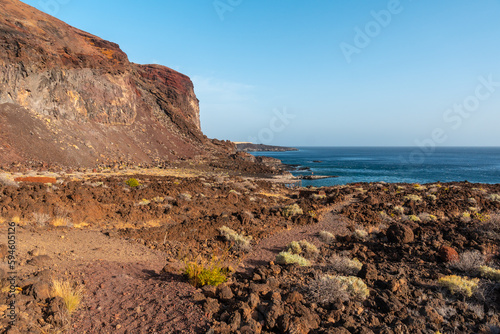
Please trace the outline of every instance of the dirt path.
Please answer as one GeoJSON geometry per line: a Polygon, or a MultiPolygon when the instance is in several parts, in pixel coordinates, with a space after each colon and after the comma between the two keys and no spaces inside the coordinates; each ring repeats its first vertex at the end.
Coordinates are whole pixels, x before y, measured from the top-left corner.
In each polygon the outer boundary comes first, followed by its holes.
{"type": "Polygon", "coordinates": [[[317,224],[298,227],[292,229],[277,233],[260,241],[257,245],[253,247],[252,251],[245,259],[239,267],[237,272],[243,272],[250,273],[256,267],[260,265],[265,265],[270,261],[274,260],[277,254],[282,251],[286,245],[292,241],[307,240],[317,246],[321,244],[317,236],[320,231],[328,231],[335,235],[347,234],[349,232],[347,228],[349,220],[339,214],[342,208],[354,202],[352,195],[345,200],[332,206],[324,208],[320,213],[319,220],[317,224]]]}
{"type": "Polygon", "coordinates": [[[41,232],[20,227],[17,232],[18,242],[17,252],[19,256],[20,264],[18,270],[20,277],[25,277],[47,269],[55,279],[68,279],[75,282],[83,282],[85,291],[83,305],[72,315],[72,333],[205,333],[207,320],[198,306],[194,305],[190,299],[194,289],[180,277],[170,274],[160,274],[165,262],[165,257],[162,253],[123,239],[110,237],[98,231],[66,230],[59,229],[50,231],[45,230],[41,232]]]}

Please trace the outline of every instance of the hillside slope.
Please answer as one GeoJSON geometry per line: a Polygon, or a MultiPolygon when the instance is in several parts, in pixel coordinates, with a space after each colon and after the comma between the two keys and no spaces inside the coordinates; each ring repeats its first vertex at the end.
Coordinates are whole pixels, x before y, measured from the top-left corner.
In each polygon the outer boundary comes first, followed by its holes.
{"type": "Polygon", "coordinates": [[[148,163],[163,160],[194,157],[201,154],[225,152],[233,148],[227,143],[213,142],[203,135],[200,127],[199,106],[191,80],[186,76],[167,67],[156,65],[140,65],[129,62],[126,54],[115,44],[70,26],[17,0],[1,0],[0,5],[0,164],[31,161],[79,166],[91,166],[96,164],[123,161],[148,163]]]}

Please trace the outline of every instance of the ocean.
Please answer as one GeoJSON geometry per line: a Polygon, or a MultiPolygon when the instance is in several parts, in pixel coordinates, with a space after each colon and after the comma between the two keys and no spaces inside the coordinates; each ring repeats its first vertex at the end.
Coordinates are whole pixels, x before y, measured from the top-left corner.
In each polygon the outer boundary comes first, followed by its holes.
{"type": "Polygon", "coordinates": [[[302,186],[328,186],[362,182],[417,183],[422,184],[436,182],[468,181],[472,183],[500,183],[500,147],[441,147],[431,148],[409,147],[297,147],[300,151],[278,152],[252,152],[257,156],[269,156],[282,160],[284,164],[296,165],[296,169],[291,171],[293,175],[330,175],[339,177],[319,180],[302,180],[302,186]]]}

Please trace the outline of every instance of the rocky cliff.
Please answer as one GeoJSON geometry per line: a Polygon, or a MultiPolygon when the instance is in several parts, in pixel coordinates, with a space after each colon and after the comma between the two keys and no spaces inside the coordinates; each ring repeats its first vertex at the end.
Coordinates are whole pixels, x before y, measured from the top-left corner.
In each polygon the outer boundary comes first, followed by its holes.
{"type": "Polygon", "coordinates": [[[0,163],[31,161],[87,166],[115,161],[152,162],[165,159],[186,158],[210,152],[221,152],[231,148],[227,145],[216,145],[202,134],[200,127],[199,106],[191,80],[186,76],[167,67],[156,65],[140,65],[129,62],[126,54],[115,44],[70,26],[17,0],[0,0],[0,163]]]}

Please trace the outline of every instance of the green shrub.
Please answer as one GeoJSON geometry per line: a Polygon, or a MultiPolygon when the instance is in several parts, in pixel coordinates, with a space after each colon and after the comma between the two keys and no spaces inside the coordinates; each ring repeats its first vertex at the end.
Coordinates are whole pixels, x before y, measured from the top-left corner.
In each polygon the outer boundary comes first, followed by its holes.
{"type": "Polygon", "coordinates": [[[299,240],[299,244],[305,254],[310,257],[315,256],[319,254],[319,252],[318,248],[314,245],[305,240],[301,240],[300,242],[299,240]]]}
{"type": "Polygon", "coordinates": [[[414,215],[410,215],[409,217],[408,215],[408,219],[411,221],[416,222],[420,222],[421,220],[418,216],[414,215]]]}
{"type": "Polygon", "coordinates": [[[287,246],[287,251],[293,254],[301,254],[302,252],[302,248],[299,243],[300,242],[295,241],[291,241],[287,246]]]}
{"type": "Polygon", "coordinates": [[[492,201],[500,202],[500,194],[491,194],[487,197],[492,201]]]}
{"type": "Polygon", "coordinates": [[[404,214],[405,209],[403,208],[405,207],[399,206],[395,206],[393,209],[396,213],[401,215],[404,214]]]}
{"type": "Polygon", "coordinates": [[[410,194],[404,197],[405,200],[410,201],[416,202],[420,202],[422,201],[422,197],[418,195],[410,194]]]}
{"type": "Polygon", "coordinates": [[[469,278],[453,275],[441,277],[438,281],[439,285],[446,288],[453,294],[457,292],[462,294],[468,297],[472,296],[473,292],[477,287],[479,279],[467,279],[469,278]]]}
{"type": "Polygon", "coordinates": [[[495,280],[499,282],[500,282],[500,271],[499,269],[495,269],[487,266],[480,266],[479,269],[480,274],[481,272],[481,276],[490,279],[495,280]]]}
{"type": "Polygon", "coordinates": [[[207,285],[217,286],[222,283],[226,282],[229,275],[228,269],[222,266],[221,262],[216,260],[214,257],[210,262],[208,262],[201,260],[193,261],[185,263],[184,273],[187,277],[189,281],[193,286],[197,287],[201,287],[207,285]]]}
{"type": "Polygon", "coordinates": [[[297,254],[293,254],[289,252],[284,251],[284,252],[279,253],[276,258],[276,263],[281,264],[297,264],[300,266],[309,266],[311,265],[310,261],[297,254]]]}
{"type": "Polygon", "coordinates": [[[129,179],[125,182],[129,187],[134,188],[139,186],[140,184],[138,180],[134,178],[131,178],[129,179]]]}
{"type": "Polygon", "coordinates": [[[282,211],[282,215],[285,217],[291,217],[296,215],[303,214],[303,211],[298,204],[292,204],[294,205],[290,205],[283,207],[282,211]]]}
{"type": "Polygon", "coordinates": [[[229,241],[234,242],[235,247],[237,250],[250,251],[251,247],[250,242],[252,238],[251,236],[246,237],[237,233],[237,232],[225,226],[222,226],[219,230],[219,231],[224,238],[229,241]]]}

